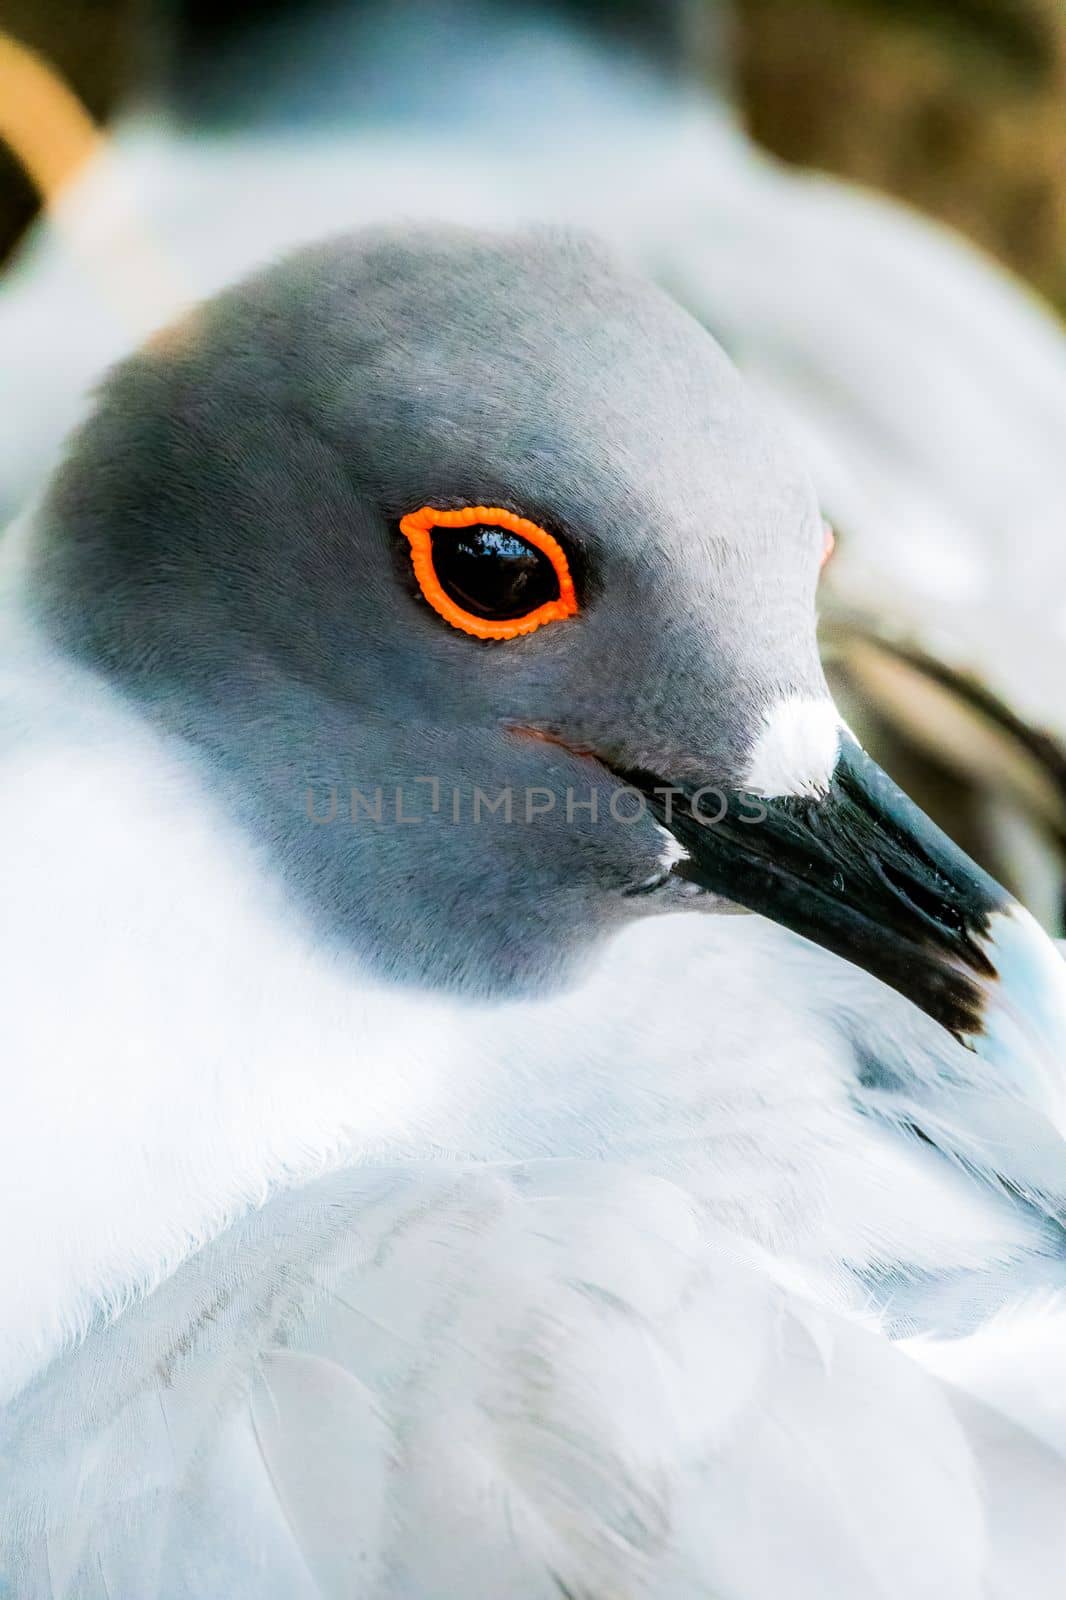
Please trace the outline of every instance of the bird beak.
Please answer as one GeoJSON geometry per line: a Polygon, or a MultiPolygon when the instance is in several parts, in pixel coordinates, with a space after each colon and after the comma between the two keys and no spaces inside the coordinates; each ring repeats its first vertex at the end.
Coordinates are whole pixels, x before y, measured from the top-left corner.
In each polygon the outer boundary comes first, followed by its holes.
{"type": "Polygon", "coordinates": [[[1036,1053],[1057,1084],[1060,1063],[1066,1061],[1066,966],[1045,934],[1001,886],[955,846],[845,733],[828,788],[823,794],[769,799],[742,791],[726,797],[707,815],[675,799],[668,815],[647,787],[649,801],[689,854],[675,872],[790,929],[873,974],[913,1002],[967,1047],[1005,1064],[1036,1053]]]}

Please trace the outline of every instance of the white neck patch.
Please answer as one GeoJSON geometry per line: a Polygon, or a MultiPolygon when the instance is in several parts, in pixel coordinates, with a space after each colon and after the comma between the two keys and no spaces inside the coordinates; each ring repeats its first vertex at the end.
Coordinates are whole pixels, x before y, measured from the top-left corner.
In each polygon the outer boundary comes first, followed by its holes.
{"type": "Polygon", "coordinates": [[[766,715],[763,728],[756,742],[743,788],[766,798],[824,795],[828,789],[839,755],[842,722],[835,706],[830,699],[790,696],[777,703],[766,715]]]}

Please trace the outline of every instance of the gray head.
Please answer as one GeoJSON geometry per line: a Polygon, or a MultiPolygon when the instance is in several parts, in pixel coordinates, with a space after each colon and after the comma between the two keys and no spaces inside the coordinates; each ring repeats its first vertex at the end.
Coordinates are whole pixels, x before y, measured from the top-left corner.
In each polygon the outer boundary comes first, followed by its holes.
{"type": "Polygon", "coordinates": [[[812,490],[710,336],[665,295],[582,239],[547,232],[502,239],[455,231],[358,234],[302,253],[219,298],[109,377],[45,504],[38,592],[52,631],[191,751],[209,782],[324,936],[397,979],[503,994],[559,982],[609,930],[651,911],[737,899],[877,970],[961,1035],[978,1029],[989,963],[981,942],[1004,894],[937,834],[841,732],[826,691],[815,645],[814,594],[824,533],[812,490]],[[484,639],[441,614],[440,591],[469,618],[514,620],[560,598],[564,570],[574,585],[574,612],[513,637],[484,639]],[[472,526],[425,535],[433,598],[401,522],[425,507],[439,513],[491,509],[472,526]],[[541,546],[513,532],[515,518],[536,525],[541,546]],[[702,787],[704,819],[686,802],[702,787]]]}
{"type": "Polygon", "coordinates": [[[751,405],[724,355],[682,309],[584,240],[541,232],[503,240],[460,232],[357,235],[301,254],[199,310],[187,326],[124,365],[104,384],[97,413],[78,437],[48,501],[50,595],[64,637],[205,758],[207,768],[321,924],[394,972],[491,988],[556,976],[595,934],[660,902],[633,892],[661,874],[667,837],[648,811],[634,823],[608,768],[571,751],[594,750],[614,766],[678,774],[680,752],[703,781],[731,788],[743,771],[766,709],[792,691],[822,693],[811,606],[822,533],[811,490],[751,405]],[[579,614],[516,639],[484,642],[447,624],[422,597],[399,519],[424,505],[505,507],[549,531],[567,552],[579,614]]]}

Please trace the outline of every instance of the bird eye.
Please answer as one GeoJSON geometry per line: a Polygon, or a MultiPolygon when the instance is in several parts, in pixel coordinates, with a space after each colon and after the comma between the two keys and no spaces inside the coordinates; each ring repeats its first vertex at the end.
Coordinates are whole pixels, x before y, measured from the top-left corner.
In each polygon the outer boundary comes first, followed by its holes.
{"type": "Polygon", "coordinates": [[[410,543],[413,568],[423,596],[440,616],[456,628],[482,640],[508,639],[531,633],[544,624],[577,614],[578,606],[565,551],[555,537],[536,524],[503,509],[480,506],[445,511],[426,506],[401,518],[400,529],[410,543]]]}

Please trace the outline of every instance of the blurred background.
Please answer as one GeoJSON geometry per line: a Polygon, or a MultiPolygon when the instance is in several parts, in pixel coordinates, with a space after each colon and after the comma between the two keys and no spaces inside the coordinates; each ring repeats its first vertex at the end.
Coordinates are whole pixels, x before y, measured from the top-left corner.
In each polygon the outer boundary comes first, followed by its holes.
{"type": "Polygon", "coordinates": [[[298,240],[381,218],[428,216],[497,224],[552,218],[596,228],[654,272],[725,344],[806,455],[838,542],[823,582],[823,650],[836,693],[864,742],[934,816],[1061,935],[1066,840],[1066,348],[1066,10],[1063,0],[293,0],[243,5],[202,0],[0,0],[0,522],[33,500],[98,371],[205,293],[298,240]]]}
{"type": "MultiPolygon", "coordinates": [[[[733,8],[731,70],[738,111],[755,140],[785,160],[833,172],[899,196],[959,229],[1031,281],[1059,307],[1066,307],[1066,9],[1061,0],[738,0],[733,8]]],[[[239,30],[243,18],[305,7],[225,2],[152,7],[146,0],[1,0],[0,26],[47,57],[96,118],[104,121],[157,72],[168,53],[198,40],[197,54],[208,54],[216,37],[239,30]]],[[[8,254],[37,209],[39,197],[11,152],[0,152],[0,254],[8,254]]],[[[665,8],[649,0],[649,18],[665,8]]]]}

